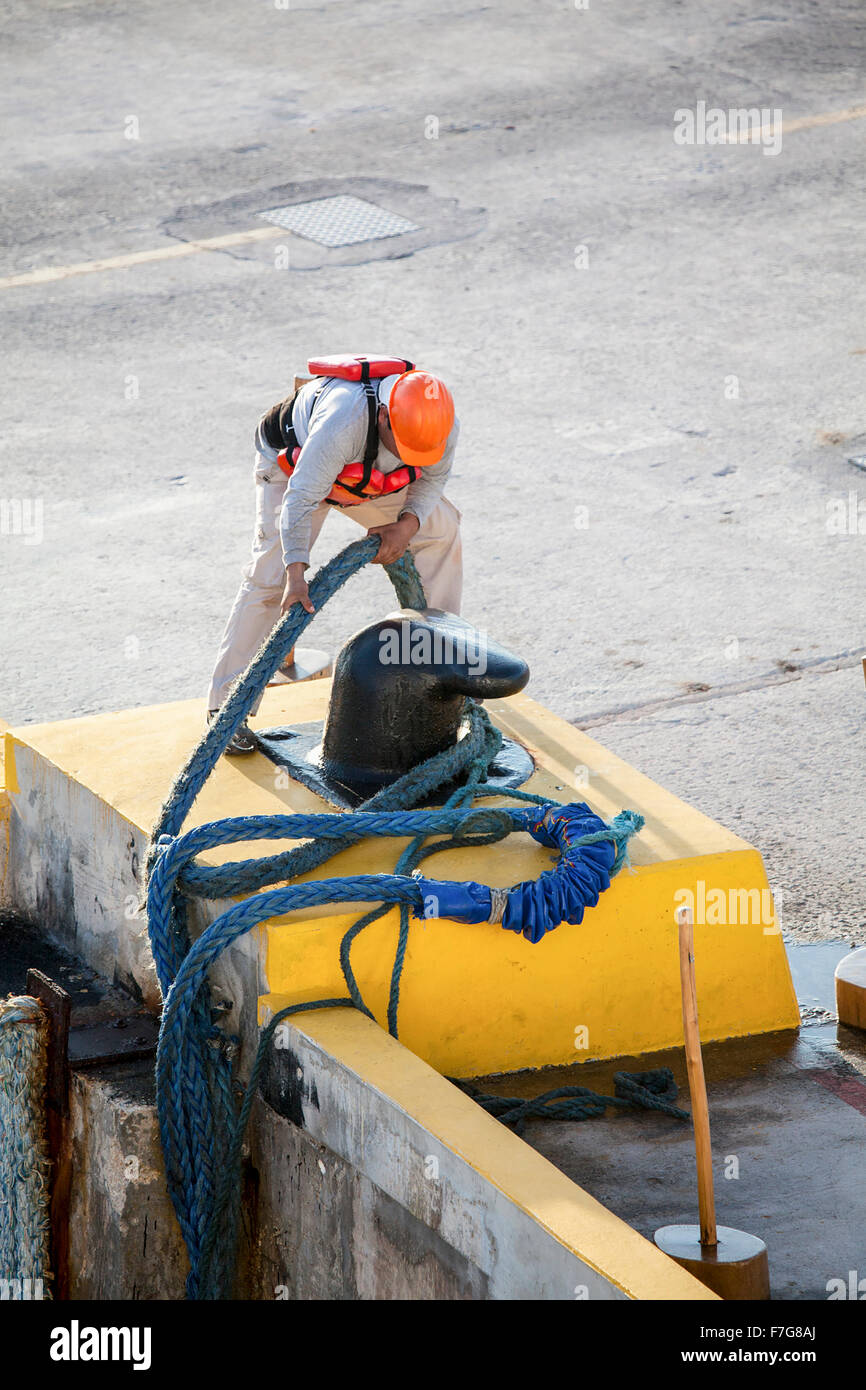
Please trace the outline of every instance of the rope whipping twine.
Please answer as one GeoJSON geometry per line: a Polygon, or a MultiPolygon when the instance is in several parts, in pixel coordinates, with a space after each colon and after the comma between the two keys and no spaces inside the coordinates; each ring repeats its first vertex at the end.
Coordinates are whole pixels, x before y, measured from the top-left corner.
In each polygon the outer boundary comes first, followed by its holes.
{"type": "Polygon", "coordinates": [[[45,1093],[47,1024],[38,1000],[28,996],[11,996],[0,1002],[0,1281],[2,1298],[47,1298],[49,1273],[49,1183],[51,1166],[46,1147],[44,1097],[45,1093]]]}
{"type": "MultiPolygon", "coordinates": [[[[398,905],[400,918],[387,1007],[387,1029],[396,1039],[401,980],[410,930],[410,914],[423,915],[426,891],[488,895],[482,908],[462,894],[465,921],[508,919],[510,910],[480,885],[423,880],[416,871],[426,857],[447,849],[487,846],[522,828],[544,843],[565,849],[566,875],[549,873],[515,890],[533,923],[530,941],[563,920],[581,921],[584,903],[593,903],[626,861],[626,843],[644,821],[626,810],[607,826],[587,808],[562,807],[534,794],[511,789],[506,796],[528,804],[523,809],[474,807],[474,799],[503,792],[482,786],[503,740],[482,707],[467,698],[462,735],[454,746],[430,758],[362,804],[354,813],[240,817],[203,825],[182,836],[179,832],[203,784],[270,678],[314,616],[296,605],[278,622],[178,775],[154,827],[146,860],[148,930],[164,1001],[157,1055],[157,1104],[168,1188],[191,1260],[186,1292],[190,1298],[229,1298],[233,1279],[243,1137],[263,1064],[277,1026],[291,1014],[332,1006],[356,1008],[372,1019],[351,965],[351,944],[365,928],[398,905]],[[340,945],[340,964],[349,995],[289,1005],[264,1028],[240,1107],[235,1100],[231,1071],[239,1043],[216,1025],[207,972],[225,949],[256,925],[311,903],[378,902],[347,930],[340,945]],[[411,837],[392,873],[291,883],[368,836],[411,837]],[[214,866],[195,863],[195,856],[218,845],[266,838],[302,840],[294,848],[274,855],[214,866]],[[252,894],[222,913],[192,943],[188,925],[189,899],[234,897],[252,894]],[[465,779],[436,810],[411,810],[442,786],[465,779]],[[431,833],[446,837],[425,845],[431,833]]],[[[379,537],[368,537],[345,548],[313,577],[308,590],[316,612],[377,553],[379,537]]],[[[410,554],[385,567],[401,607],[424,608],[425,595],[410,554]]],[[[512,1124],[507,1109],[499,1117],[512,1124]]]]}

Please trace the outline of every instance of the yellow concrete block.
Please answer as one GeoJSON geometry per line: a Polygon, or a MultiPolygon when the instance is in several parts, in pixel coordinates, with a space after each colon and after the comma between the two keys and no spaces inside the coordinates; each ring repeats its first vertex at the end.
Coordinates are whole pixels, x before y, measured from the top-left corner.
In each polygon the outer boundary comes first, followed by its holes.
{"type": "MultiPolygon", "coordinates": [[[[663,869],[642,869],[620,876],[578,927],[563,925],[535,946],[495,925],[470,926],[446,921],[413,922],[401,989],[399,1032],[404,1044],[444,1074],[468,1076],[651,1051],[683,1043],[676,929],[673,923],[674,894],[690,886],[699,895],[699,876],[725,892],[766,882],[759,854],[748,850],[741,855],[674,861],[663,869]]],[[[705,1041],[797,1027],[798,1014],[781,938],[758,924],[704,925],[695,926],[695,952],[702,1037],[705,1041]]],[[[276,918],[268,924],[266,972],[272,993],[301,1000],[340,996],[346,992],[338,962],[340,938],[358,913],[302,922],[276,918]]],[[[396,909],[366,929],[353,945],[352,964],[367,1004],[384,1025],[399,918],[396,909]]]]}
{"type": "MultiPolygon", "coordinates": [[[[692,893],[696,927],[696,962],[703,1037],[711,1039],[797,1027],[798,1011],[759,853],[747,843],[661,788],[588,737],[522,694],[487,706],[500,727],[529,746],[539,765],[528,787],[557,801],[585,800],[607,820],[624,806],[642,812],[648,825],[632,842],[633,871],[624,870],[579,927],[563,925],[535,946],[497,926],[431,922],[413,924],[401,995],[400,1026],[404,1043],[439,1070],[463,1076],[653,1050],[681,1041],[674,907],[692,893]]],[[[136,826],[149,830],[179,767],[201,733],[203,703],[192,701],[20,729],[9,736],[62,769],[136,826]]],[[[271,993],[303,1000],[345,993],[338,963],[339,939],[363,909],[354,903],[349,911],[314,907],[271,922],[264,932],[264,974],[271,993]]],[[[330,809],[314,793],[287,778],[263,755],[223,760],[208,781],[185,827],[235,815],[330,809]]],[[[471,879],[502,887],[537,876],[553,862],[551,854],[527,835],[520,833],[481,851],[447,851],[424,864],[429,877],[471,879]]],[[[359,937],[352,954],[359,983],[378,1019],[383,1020],[396,936],[396,911],[359,937]]],[[[330,682],[269,689],[255,726],[302,722],[323,718],[330,682]]],[[[313,878],[391,871],[405,841],[379,840],[358,845],[330,860],[313,878]]],[[[209,852],[210,863],[275,852],[285,842],[261,842],[209,852]]]]}
{"type": "MultiPolygon", "coordinates": [[[[446,921],[413,922],[401,989],[400,1036],[405,1045],[445,1074],[468,1076],[657,1050],[683,1041],[674,907],[689,901],[696,919],[696,961],[702,1034],[708,1040],[797,1027],[799,1014],[761,856],[744,841],[662,789],[588,737],[523,695],[488,706],[498,725],[531,748],[539,766],[527,788],[558,800],[585,800],[607,820],[625,806],[645,815],[647,827],[631,844],[632,869],[623,871],[578,927],[563,925],[535,946],[495,925],[470,926],[446,921]]],[[[308,1000],[346,992],[338,963],[340,939],[359,911],[350,912],[271,921],[267,927],[266,973],[272,994],[308,1000]]],[[[520,834],[482,851],[447,851],[424,864],[426,875],[508,886],[549,868],[552,857],[527,835],[520,834]]],[[[384,1024],[398,922],[397,910],[367,928],[353,945],[352,964],[368,1005],[384,1024]]],[[[341,856],[314,876],[389,870],[395,861],[395,842],[375,842],[341,856]]]]}

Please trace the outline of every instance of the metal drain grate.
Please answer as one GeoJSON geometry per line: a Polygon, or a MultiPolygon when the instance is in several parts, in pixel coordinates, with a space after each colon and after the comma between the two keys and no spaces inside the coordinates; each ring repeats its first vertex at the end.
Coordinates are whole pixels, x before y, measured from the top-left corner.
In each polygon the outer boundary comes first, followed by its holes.
{"type": "Polygon", "coordinates": [[[265,220],[326,247],[340,247],[399,235],[420,229],[417,225],[370,202],[353,196],[339,195],[272,209],[258,214],[265,220]]]}

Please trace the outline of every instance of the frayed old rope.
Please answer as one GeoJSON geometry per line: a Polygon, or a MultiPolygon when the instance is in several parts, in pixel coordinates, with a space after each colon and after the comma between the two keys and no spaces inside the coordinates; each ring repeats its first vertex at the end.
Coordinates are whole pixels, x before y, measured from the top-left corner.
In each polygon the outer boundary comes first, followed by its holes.
{"type": "Polygon", "coordinates": [[[37,1000],[28,996],[12,996],[0,1002],[0,1286],[0,1298],[49,1298],[49,1234],[50,1162],[46,1148],[44,1103],[47,1056],[47,1021],[37,1000]]]}

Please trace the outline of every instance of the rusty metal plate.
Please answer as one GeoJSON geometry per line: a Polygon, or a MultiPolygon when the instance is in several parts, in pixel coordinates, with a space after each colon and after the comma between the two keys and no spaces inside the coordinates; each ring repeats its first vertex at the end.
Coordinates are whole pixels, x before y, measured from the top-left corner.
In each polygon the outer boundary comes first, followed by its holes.
{"type": "Polygon", "coordinates": [[[148,1015],[118,1018],[112,1021],[70,1028],[67,1053],[70,1067],[78,1069],[104,1064],[135,1060],[152,1056],[156,1050],[159,1029],[158,1020],[148,1015]]]}

